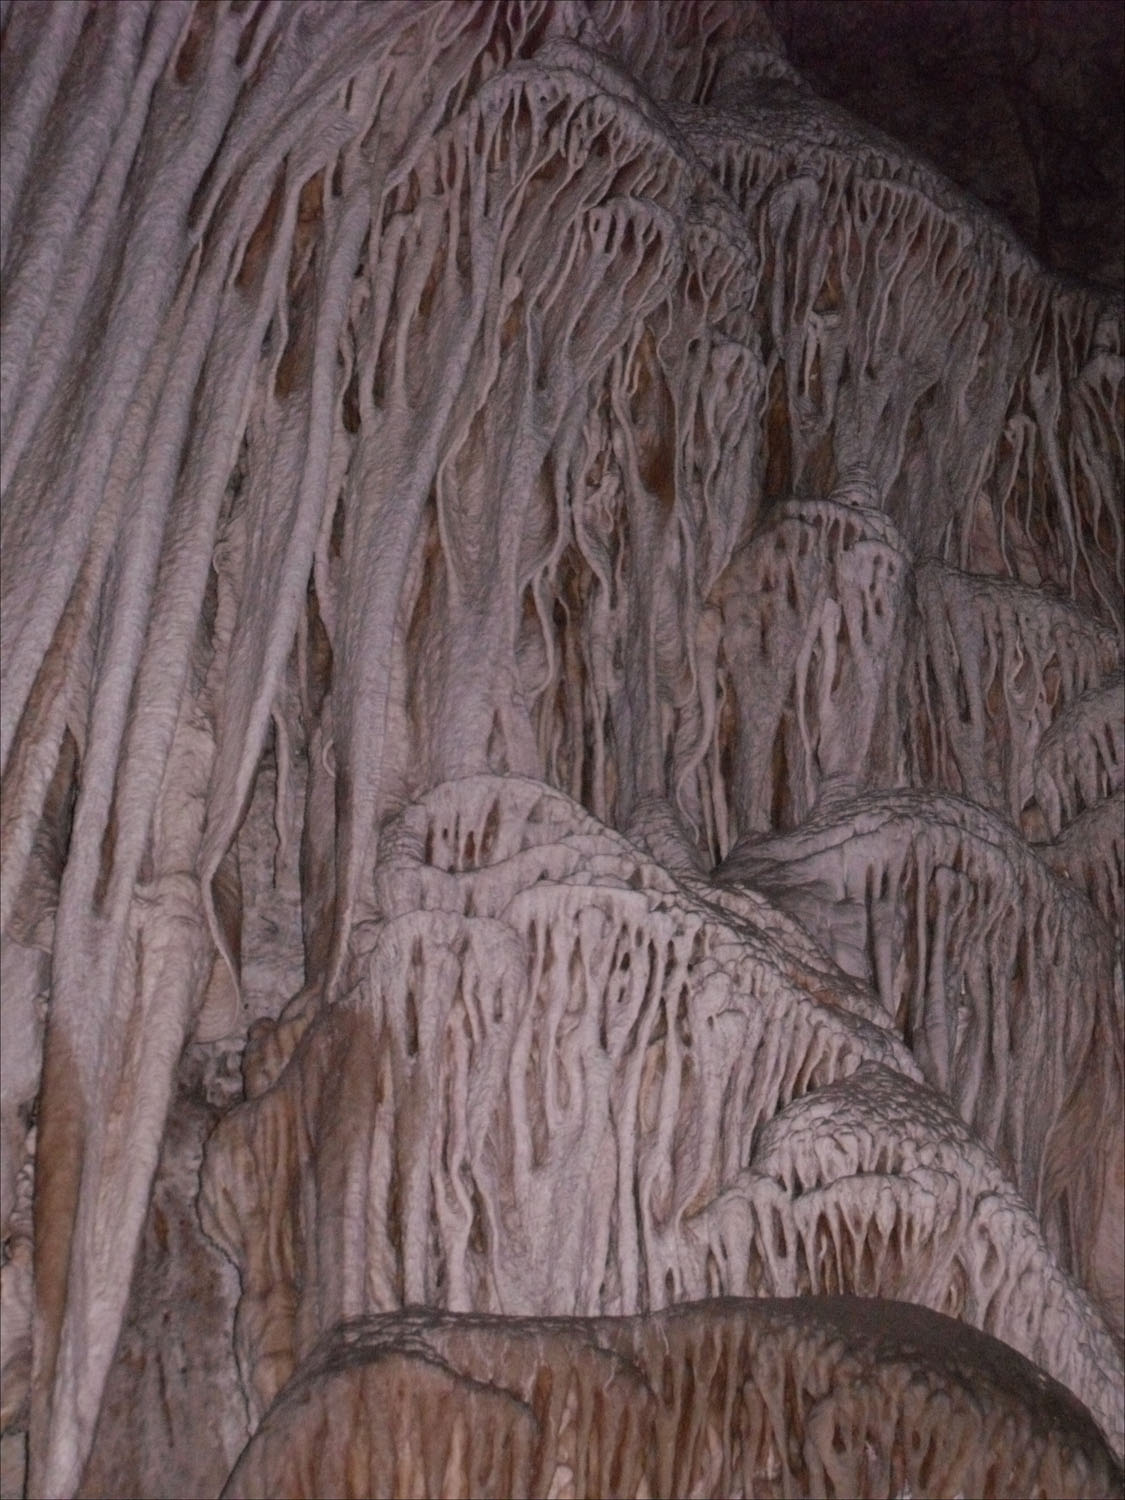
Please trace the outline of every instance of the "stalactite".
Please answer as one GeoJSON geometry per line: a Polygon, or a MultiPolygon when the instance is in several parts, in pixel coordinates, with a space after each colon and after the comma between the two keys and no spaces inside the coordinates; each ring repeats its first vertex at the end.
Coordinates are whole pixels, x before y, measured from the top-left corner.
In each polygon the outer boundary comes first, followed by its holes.
{"type": "Polygon", "coordinates": [[[590,1494],[1005,1494],[1098,1496],[1120,1481],[1084,1411],[1062,1390],[996,1344],[954,1322],[909,1306],[836,1298],[819,1301],[718,1301],[684,1306],[658,1318],[575,1322],[558,1319],[452,1319],[430,1311],[354,1322],[323,1343],[248,1447],[223,1494],[248,1497],[295,1493],[430,1495],[452,1487],[495,1498],[522,1492],[572,1497],[590,1494]],[[342,1409],[364,1441],[351,1447],[317,1440],[325,1422],[342,1409]],[[378,1441],[387,1408],[401,1414],[393,1445],[378,1441]]]}
{"type": "MultiPolygon", "coordinates": [[[[828,947],[844,912],[856,936],[837,956],[877,989],[887,1014],[911,1046],[931,1084],[949,1094],[986,1145],[995,1150],[1054,1234],[1050,1183],[1062,1161],[1077,1169],[1094,1145],[1088,1118],[1072,1116],[1071,1098],[1087,1091],[1111,1110],[1120,1088],[1112,935],[1087,902],[997,818],[965,801],[905,793],[872,795],[844,807],[829,806],[796,831],[737,845],[720,873],[725,881],[757,884],[803,919],[828,947]]],[[[1100,1204],[1084,1201],[1074,1209],[1087,1222],[1097,1222],[1100,1204]]],[[[1110,1113],[1100,1139],[1104,1150],[1117,1123],[1110,1113]]]]}
{"type": "MultiPolygon", "coordinates": [[[[960,793],[979,804],[1006,813],[1014,825],[1032,836],[1038,829],[1026,816],[1045,775],[1036,765],[1039,742],[1059,723],[1074,700],[1099,690],[1117,665],[1118,647],[1114,631],[1073,605],[1025,587],[950,570],[931,563],[918,570],[916,585],[921,624],[907,689],[911,700],[906,745],[911,785],[932,785],[960,793]]],[[[1054,807],[1047,811],[1048,824],[1058,819],[1054,807]]]]}
{"type": "Polygon", "coordinates": [[[1057,838],[1065,824],[1122,788],[1125,779],[1125,680],[1119,672],[1104,686],[1093,687],[1065,712],[1059,714],[1036,748],[1033,769],[1034,790],[1051,835],[1057,838]]]}
{"type": "Polygon", "coordinates": [[[837,499],[778,506],[724,579],[724,640],[728,662],[728,689],[739,709],[738,754],[730,790],[737,828],[746,833],[799,825],[823,796],[858,792],[867,781],[894,773],[886,763],[886,742],[879,744],[875,729],[893,708],[901,638],[900,612],[911,567],[901,539],[879,511],[856,503],[847,490],[837,499]]]}
{"type": "Polygon", "coordinates": [[[886,139],[818,101],[785,60],[759,8],[716,0],[394,0],[381,4],[17,1],[3,5],[0,829],[3,1442],[32,1494],[187,1491],[359,1493],[389,1482],[456,1493],[632,1493],[1103,1492],[1122,1454],[1121,1288],[1122,888],[1123,341],[1120,297],[1046,273],[998,221],[886,139]],[[224,1415],[205,1458],[192,1450],[191,1377],[170,1393],[153,1330],[197,1289],[202,1308],[183,1365],[214,1371],[224,1415]],[[368,1412],[393,1399],[405,1414],[389,1448],[365,1449],[368,1412]],[[338,1472],[301,1424],[320,1413],[346,1431],[338,1472]],[[440,1400],[455,1413],[441,1443],[418,1444],[440,1400]],[[878,1335],[856,1292],[890,1309],[878,1335]]]}

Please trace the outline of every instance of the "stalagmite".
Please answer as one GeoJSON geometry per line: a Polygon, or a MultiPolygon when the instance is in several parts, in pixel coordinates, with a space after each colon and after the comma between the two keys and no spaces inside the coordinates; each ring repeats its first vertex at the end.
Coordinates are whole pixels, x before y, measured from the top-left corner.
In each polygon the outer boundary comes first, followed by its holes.
{"type": "Polygon", "coordinates": [[[894,143],[815,98],[755,4],[613,0],[131,0],[4,0],[3,29],[0,730],[2,1485],[9,1495],[1104,1495],[1120,1485],[1125,1443],[1125,993],[1120,956],[1123,913],[1125,338],[1120,294],[1045,271],[999,220],[894,143]]]}

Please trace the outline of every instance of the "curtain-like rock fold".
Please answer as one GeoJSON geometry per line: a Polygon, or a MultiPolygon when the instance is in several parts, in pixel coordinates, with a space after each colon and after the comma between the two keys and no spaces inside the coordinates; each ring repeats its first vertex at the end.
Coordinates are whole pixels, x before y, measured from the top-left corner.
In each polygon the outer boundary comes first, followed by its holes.
{"type": "Polygon", "coordinates": [[[887,1494],[1090,1495],[1119,1482],[1125,1435],[1123,868],[1125,358],[1121,295],[1045,271],[998,220],[893,143],[814,97],[754,4],[612,0],[11,1],[2,5],[0,488],[2,1456],[4,1494],[887,1494]]]}

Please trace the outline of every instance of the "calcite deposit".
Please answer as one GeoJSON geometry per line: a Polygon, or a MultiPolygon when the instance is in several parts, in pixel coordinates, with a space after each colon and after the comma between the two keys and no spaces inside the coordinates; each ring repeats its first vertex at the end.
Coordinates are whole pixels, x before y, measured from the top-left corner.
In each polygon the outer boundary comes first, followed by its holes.
{"type": "Polygon", "coordinates": [[[4,1496],[1098,1496],[1117,1492],[1125,1448],[1125,984],[1125,699],[1125,334],[1121,293],[1047,270],[994,215],[892,140],[818,98],[789,63],[764,8],[721,0],[286,0],[3,0],[0,852],[2,859],[2,1448],[4,1496]]]}

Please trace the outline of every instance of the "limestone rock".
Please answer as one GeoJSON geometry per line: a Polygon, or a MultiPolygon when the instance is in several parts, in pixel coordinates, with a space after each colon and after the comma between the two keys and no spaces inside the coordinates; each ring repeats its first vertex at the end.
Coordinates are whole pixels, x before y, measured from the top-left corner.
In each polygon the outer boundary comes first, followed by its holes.
{"type": "Polygon", "coordinates": [[[819,97],[780,46],[782,8],[715,0],[388,0],[384,3],[3,0],[0,759],[2,1482],[5,1495],[156,1493],[1100,1494],[1121,1480],[1125,1006],[1121,964],[1125,356],[1121,293],[1047,268],[1004,219],[892,138],[819,97]]]}

